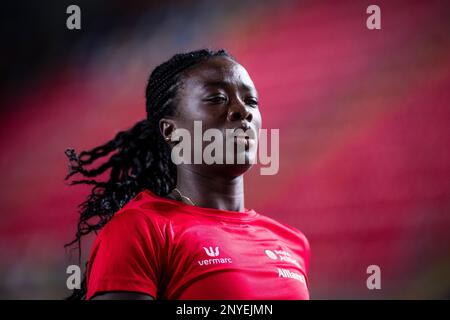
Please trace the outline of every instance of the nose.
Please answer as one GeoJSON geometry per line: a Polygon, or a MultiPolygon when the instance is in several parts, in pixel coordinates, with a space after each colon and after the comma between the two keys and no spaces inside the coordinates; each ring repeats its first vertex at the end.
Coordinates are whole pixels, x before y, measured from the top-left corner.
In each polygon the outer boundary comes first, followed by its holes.
{"type": "Polygon", "coordinates": [[[242,102],[239,101],[231,105],[228,114],[228,120],[232,122],[235,121],[239,121],[246,120],[249,122],[251,122],[253,118],[252,114],[248,109],[242,102]]]}

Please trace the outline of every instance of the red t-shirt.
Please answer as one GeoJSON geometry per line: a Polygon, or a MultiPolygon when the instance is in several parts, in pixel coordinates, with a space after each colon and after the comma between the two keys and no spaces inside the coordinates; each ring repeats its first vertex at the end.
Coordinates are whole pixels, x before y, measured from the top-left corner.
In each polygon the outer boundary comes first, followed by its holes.
{"type": "Polygon", "coordinates": [[[100,232],[93,245],[87,271],[87,300],[99,292],[112,291],[123,291],[144,293],[158,299],[192,300],[201,299],[233,300],[268,299],[278,300],[309,299],[307,272],[310,252],[308,240],[299,230],[247,209],[243,212],[229,211],[192,206],[173,200],[160,197],[147,190],[140,193],[124,207],[116,213],[100,232]]]}

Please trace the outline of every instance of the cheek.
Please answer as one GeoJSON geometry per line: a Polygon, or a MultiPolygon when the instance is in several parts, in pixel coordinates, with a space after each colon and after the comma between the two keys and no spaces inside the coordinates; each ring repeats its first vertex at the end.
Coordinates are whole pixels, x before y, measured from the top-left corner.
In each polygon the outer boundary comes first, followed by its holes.
{"type": "Polygon", "coordinates": [[[182,97],[179,101],[179,106],[180,118],[182,118],[185,123],[192,122],[196,120],[204,121],[208,116],[205,111],[207,111],[201,100],[201,96],[197,89],[188,87],[184,89],[182,97]]]}
{"type": "Polygon", "coordinates": [[[253,112],[253,120],[255,128],[259,131],[262,125],[262,119],[261,114],[259,110],[255,110],[257,111],[253,112]]]}

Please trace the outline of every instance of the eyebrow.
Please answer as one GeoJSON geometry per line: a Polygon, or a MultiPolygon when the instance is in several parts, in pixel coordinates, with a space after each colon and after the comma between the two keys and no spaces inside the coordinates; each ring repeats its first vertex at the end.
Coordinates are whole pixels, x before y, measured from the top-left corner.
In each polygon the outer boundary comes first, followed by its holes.
{"type": "MultiPolygon", "coordinates": [[[[217,80],[219,81],[211,81],[207,82],[202,86],[205,87],[223,87],[230,86],[231,84],[230,82],[221,80],[217,80]]],[[[256,89],[243,83],[242,82],[239,86],[245,90],[247,91],[254,92],[257,96],[257,92],[256,89]]]]}

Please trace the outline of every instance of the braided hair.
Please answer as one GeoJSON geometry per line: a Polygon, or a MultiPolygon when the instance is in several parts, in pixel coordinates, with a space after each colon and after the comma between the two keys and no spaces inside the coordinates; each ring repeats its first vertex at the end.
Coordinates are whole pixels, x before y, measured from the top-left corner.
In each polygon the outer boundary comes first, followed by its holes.
{"type": "MultiPolygon", "coordinates": [[[[235,59],[224,50],[215,51],[207,49],[203,49],[186,53],[177,54],[167,61],[156,67],[151,74],[145,92],[147,117],[137,123],[128,130],[117,133],[113,139],[104,144],[87,151],[83,151],[77,154],[74,149],[66,149],[65,152],[69,160],[69,172],[65,179],[66,180],[77,174],[83,176],[82,180],[72,180],[69,185],[86,184],[92,186],[91,192],[85,201],[79,205],[80,211],[75,238],[64,247],[77,245],[79,257],[81,261],[81,240],[83,236],[97,232],[111,219],[113,215],[140,192],[147,189],[160,196],[166,196],[176,185],[176,168],[171,159],[170,149],[159,130],[159,122],[162,118],[176,115],[177,100],[177,94],[182,82],[182,76],[184,71],[210,58],[220,56],[235,59]],[[107,160],[91,169],[85,168],[114,152],[107,160]],[[108,171],[110,170],[108,181],[99,181],[95,178],[108,171]]],[[[74,290],[68,300],[76,300],[85,298],[87,290],[85,272],[80,289],[74,290]]]]}

